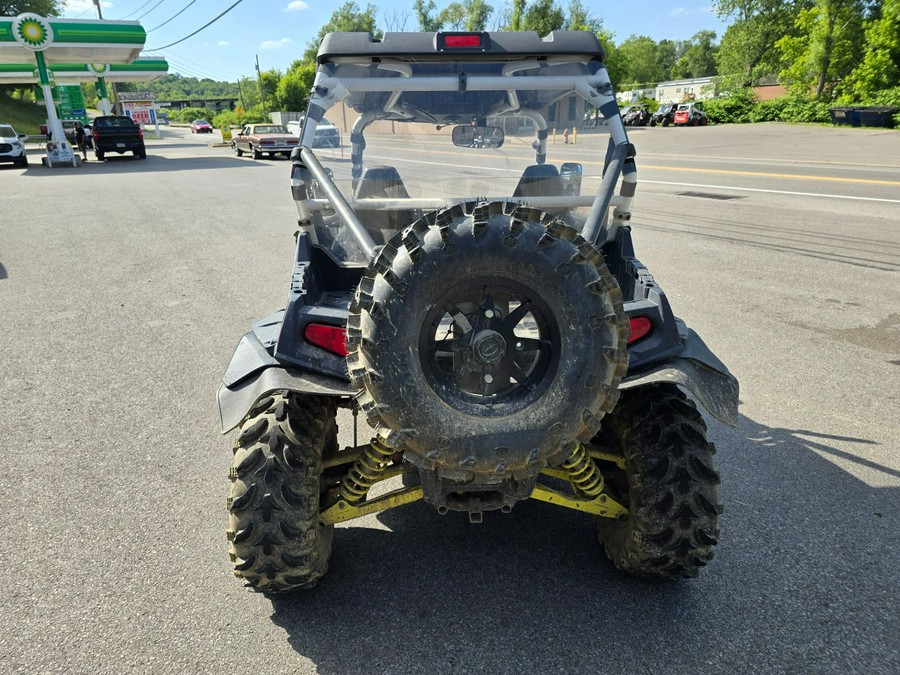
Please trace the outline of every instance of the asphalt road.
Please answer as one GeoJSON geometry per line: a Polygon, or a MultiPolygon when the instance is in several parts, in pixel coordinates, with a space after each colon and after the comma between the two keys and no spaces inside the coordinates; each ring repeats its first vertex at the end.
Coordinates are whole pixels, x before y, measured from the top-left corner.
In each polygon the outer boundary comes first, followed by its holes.
{"type": "MultiPolygon", "coordinates": [[[[633,224],[637,252],[664,287],[676,312],[698,331],[741,380],[741,419],[735,430],[710,421],[722,478],[721,542],[716,559],[698,579],[674,584],[643,583],[620,576],[605,562],[588,517],[536,503],[522,503],[509,516],[491,512],[480,527],[418,504],[340,526],[329,576],[313,591],[275,600],[244,591],[231,575],[224,535],[231,439],[219,434],[214,390],[237,340],[252,322],[285,303],[295,223],[286,160],[243,160],[175,128],[148,143],[148,160],[88,161],[81,169],[0,168],[0,436],[2,448],[0,563],[7,574],[0,601],[6,627],[0,634],[0,671],[32,673],[760,673],[895,673],[900,671],[900,452],[900,298],[900,132],[768,125],[634,130],[640,180],[633,224]]],[[[563,158],[588,162],[583,138],[578,146],[551,149],[563,158]]]]}

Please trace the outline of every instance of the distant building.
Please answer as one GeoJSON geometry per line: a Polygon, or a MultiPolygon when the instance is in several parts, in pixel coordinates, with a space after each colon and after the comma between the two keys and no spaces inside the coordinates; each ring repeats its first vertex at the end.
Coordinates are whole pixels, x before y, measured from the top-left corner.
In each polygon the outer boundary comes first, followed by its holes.
{"type": "Polygon", "coordinates": [[[661,82],[656,85],[655,95],[651,96],[661,103],[677,103],[690,100],[707,100],[715,97],[715,76],[708,77],[661,82]]]}

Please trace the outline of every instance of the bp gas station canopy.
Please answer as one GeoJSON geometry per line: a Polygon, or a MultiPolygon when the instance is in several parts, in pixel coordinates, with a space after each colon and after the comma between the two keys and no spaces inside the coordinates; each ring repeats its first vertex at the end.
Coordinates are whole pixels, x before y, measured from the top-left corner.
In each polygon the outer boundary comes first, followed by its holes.
{"type": "Polygon", "coordinates": [[[0,83],[14,84],[38,82],[42,88],[47,108],[48,120],[54,142],[48,145],[46,164],[51,167],[55,161],[78,164],[77,158],[68,143],[54,108],[50,79],[74,81],[96,79],[105,91],[105,81],[147,81],[163,76],[169,67],[162,59],[137,59],[146,41],[146,32],[137,21],[113,21],[46,18],[29,12],[13,17],[0,17],[0,83]]]}
{"type": "MultiPolygon", "coordinates": [[[[155,59],[143,58],[127,64],[67,64],[61,63],[48,65],[50,78],[58,82],[64,81],[73,83],[93,81],[100,76],[107,82],[149,82],[163,77],[168,71],[168,62],[164,59],[155,59]]],[[[34,84],[40,82],[35,64],[16,63],[0,63],[0,84],[34,84]]]]}

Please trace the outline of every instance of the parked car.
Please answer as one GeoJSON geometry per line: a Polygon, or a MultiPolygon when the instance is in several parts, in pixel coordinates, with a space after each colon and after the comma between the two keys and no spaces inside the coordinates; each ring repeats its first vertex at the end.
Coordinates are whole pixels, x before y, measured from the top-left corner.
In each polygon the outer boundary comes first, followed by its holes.
{"type": "Polygon", "coordinates": [[[652,127],[659,125],[666,127],[673,123],[676,110],[678,106],[675,104],[662,104],[653,115],[651,115],[649,124],[652,127]]]}
{"type": "Polygon", "coordinates": [[[107,153],[114,152],[121,154],[132,151],[137,159],[146,159],[146,152],[142,128],[128,116],[112,116],[101,116],[94,119],[92,133],[96,159],[102,161],[107,153]]]}
{"type": "Polygon", "coordinates": [[[194,120],[191,125],[191,133],[212,133],[213,129],[212,125],[208,122],[204,120],[194,120]]]}
{"type": "Polygon", "coordinates": [[[297,147],[299,140],[297,136],[289,133],[285,126],[272,124],[248,124],[243,127],[238,135],[233,138],[232,147],[236,155],[240,158],[245,152],[250,154],[255,159],[261,159],[264,153],[273,158],[277,153],[289,158],[293,149],[297,147]]]}
{"type": "Polygon", "coordinates": [[[27,152],[23,141],[25,134],[18,134],[12,126],[8,124],[0,123],[0,163],[5,162],[11,162],[20,167],[27,167],[28,163],[27,152]]]}
{"type": "Polygon", "coordinates": [[[636,105],[630,107],[623,116],[623,123],[627,126],[646,126],[649,122],[650,118],[650,114],[646,105],[636,105]]]}
{"type": "MultiPolygon", "coordinates": [[[[313,148],[326,147],[340,147],[341,142],[340,133],[336,126],[332,124],[323,118],[321,122],[317,124],[313,144],[313,148]]],[[[287,123],[287,128],[289,132],[295,135],[299,138],[301,134],[303,125],[303,120],[298,121],[291,121],[287,123]]]]}
{"type": "Polygon", "coordinates": [[[686,102],[678,105],[677,109],[674,116],[674,124],[677,126],[684,126],[688,125],[692,126],[705,125],[709,122],[707,115],[703,109],[701,102],[686,102]]]}

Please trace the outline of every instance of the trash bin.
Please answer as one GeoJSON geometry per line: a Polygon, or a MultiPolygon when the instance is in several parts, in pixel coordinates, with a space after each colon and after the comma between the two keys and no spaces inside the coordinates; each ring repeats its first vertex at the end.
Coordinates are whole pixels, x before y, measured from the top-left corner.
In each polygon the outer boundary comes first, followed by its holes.
{"type": "Polygon", "coordinates": [[[846,114],[849,124],[854,127],[860,127],[861,123],[860,114],[861,108],[848,108],[846,114]]]}
{"type": "Polygon", "coordinates": [[[889,128],[893,127],[893,117],[900,109],[895,107],[882,106],[880,107],[867,107],[859,111],[860,125],[868,127],[882,127],[889,128]]]}
{"type": "Polygon", "coordinates": [[[831,108],[829,111],[833,125],[849,125],[849,120],[847,114],[849,108],[831,108]]]}

